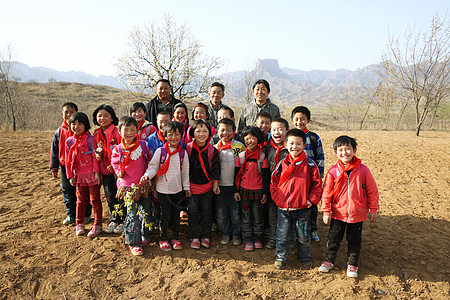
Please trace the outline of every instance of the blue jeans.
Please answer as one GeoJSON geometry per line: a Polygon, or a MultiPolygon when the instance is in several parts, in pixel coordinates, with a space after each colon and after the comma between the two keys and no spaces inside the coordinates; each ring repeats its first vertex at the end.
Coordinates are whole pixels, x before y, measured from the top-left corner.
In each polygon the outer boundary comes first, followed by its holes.
{"type": "MultiPolygon", "coordinates": [[[[76,192],[76,187],[71,185],[68,179],[66,174],[66,170],[65,166],[61,166],[61,182],[63,197],[67,215],[71,220],[75,222],[76,216],[76,203],[77,199],[76,192]]],[[[89,201],[86,206],[85,217],[91,217],[92,206],[89,201]]]]}
{"type": "Polygon", "coordinates": [[[217,195],[216,202],[216,219],[219,229],[223,236],[240,236],[240,229],[241,225],[240,210],[239,203],[234,200],[234,186],[220,186],[220,194],[217,195]]]}
{"type": "Polygon", "coordinates": [[[131,207],[126,208],[127,212],[125,220],[125,228],[124,232],[125,238],[125,243],[134,246],[138,246],[142,240],[142,238],[146,239],[150,238],[152,232],[149,228],[145,226],[145,223],[150,224],[154,227],[153,220],[151,210],[151,203],[148,197],[146,198],[142,198],[137,201],[133,201],[131,207]]]}
{"type": "Polygon", "coordinates": [[[193,194],[188,201],[188,224],[190,236],[193,239],[201,237],[211,239],[212,233],[212,207],[213,191],[211,190],[207,192],[202,194],[193,194]],[[199,220],[201,216],[202,230],[202,234],[200,235],[200,228],[199,220]]]}
{"type": "Polygon", "coordinates": [[[301,262],[311,261],[310,250],[310,230],[309,225],[310,209],[294,210],[289,212],[279,209],[278,210],[278,219],[276,241],[276,260],[286,262],[289,254],[289,250],[290,238],[292,234],[291,230],[294,230],[298,246],[298,257],[301,262]]]}

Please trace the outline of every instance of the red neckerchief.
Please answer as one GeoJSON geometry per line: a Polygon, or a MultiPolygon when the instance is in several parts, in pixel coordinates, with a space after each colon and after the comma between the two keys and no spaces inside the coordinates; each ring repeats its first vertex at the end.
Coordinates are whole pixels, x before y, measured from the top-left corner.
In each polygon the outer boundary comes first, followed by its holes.
{"type": "Polygon", "coordinates": [[[112,155],[111,144],[113,138],[112,134],[115,128],[114,124],[110,124],[110,126],[105,130],[101,127],[97,130],[99,130],[99,135],[100,139],[102,142],[103,153],[104,153],[103,157],[103,161],[104,161],[106,166],[108,166],[111,164],[110,160],[112,155]]]}
{"type": "Polygon", "coordinates": [[[231,149],[231,146],[233,139],[234,138],[230,139],[230,141],[225,143],[224,143],[221,139],[217,145],[217,149],[220,155],[220,152],[227,149],[231,149]]]}
{"type": "Polygon", "coordinates": [[[279,184],[280,185],[278,185],[280,189],[288,182],[293,173],[295,164],[298,162],[302,161],[305,159],[307,159],[306,155],[304,151],[302,151],[300,155],[294,160],[290,153],[289,153],[285,159],[285,160],[290,163],[288,167],[284,170],[282,170],[280,177],[279,184]]]}
{"type": "Polygon", "coordinates": [[[265,140],[264,142],[260,144],[261,146],[261,148],[263,148],[268,144],[268,140],[265,140]]]}
{"type": "Polygon", "coordinates": [[[285,149],[285,147],[283,143],[282,146],[278,146],[273,140],[272,138],[270,141],[270,145],[276,149],[275,155],[274,157],[274,161],[275,165],[278,165],[279,161],[279,155],[281,151],[281,150],[285,149]]]}
{"type": "Polygon", "coordinates": [[[88,131],[84,132],[79,136],[78,137],[75,133],[73,136],[74,143],[72,145],[69,151],[68,157],[71,163],[75,163],[76,160],[73,160],[72,162],[72,157],[73,153],[76,159],[77,158],[81,161],[81,157],[79,155],[79,146],[81,146],[80,144],[83,139],[87,138],[88,132],[86,132],[88,131]]]}
{"type": "Polygon", "coordinates": [[[62,122],[61,127],[68,130],[68,137],[69,137],[73,136],[73,132],[71,131],[69,126],[67,122],[65,121],[67,120],[63,120],[63,124],[62,122]]]}
{"type": "Polygon", "coordinates": [[[202,153],[209,149],[210,144],[207,142],[202,150],[199,149],[199,145],[197,143],[195,138],[192,143],[193,148],[197,150],[198,152],[198,158],[200,162],[201,167],[208,180],[211,181],[207,173],[205,165],[203,160],[201,156],[201,152],[202,153]]]}
{"type": "Polygon", "coordinates": [[[245,150],[245,157],[244,161],[240,167],[239,171],[236,177],[236,185],[238,189],[240,185],[241,176],[248,160],[249,159],[259,159],[260,156],[261,146],[257,146],[255,150],[249,151],[247,147],[245,150]]]}
{"type": "Polygon", "coordinates": [[[140,124],[138,124],[137,132],[140,133],[140,131],[145,122],[145,118],[140,124]]]}
{"type": "Polygon", "coordinates": [[[305,126],[305,129],[303,130],[305,134],[309,131],[305,126]]]}
{"type": "Polygon", "coordinates": [[[122,162],[120,162],[120,168],[123,175],[124,173],[125,168],[131,161],[131,153],[135,150],[140,146],[139,138],[140,137],[136,136],[132,144],[129,145],[125,144],[125,139],[122,139],[121,144],[122,142],[122,152],[123,158],[124,158],[122,162]]]}
{"type": "Polygon", "coordinates": [[[341,189],[345,182],[345,173],[348,171],[353,170],[360,166],[361,162],[361,160],[355,156],[353,156],[352,161],[346,165],[340,160],[339,160],[337,165],[337,169],[340,174],[336,180],[334,182],[333,192],[332,192],[331,196],[336,196],[340,189],[341,189]]]}
{"type": "MultiPolygon", "coordinates": [[[[182,150],[181,146],[178,144],[177,148],[172,153],[170,150],[168,143],[166,142],[163,147],[166,149],[168,156],[163,164],[162,164],[157,172],[157,178],[159,178],[161,176],[166,174],[168,170],[170,163],[170,157],[174,155],[182,150]]],[[[166,180],[167,182],[167,177],[166,180]]]]}
{"type": "Polygon", "coordinates": [[[163,136],[161,131],[159,129],[157,132],[157,136],[162,143],[164,145],[166,141],[166,140],[163,136]]]}

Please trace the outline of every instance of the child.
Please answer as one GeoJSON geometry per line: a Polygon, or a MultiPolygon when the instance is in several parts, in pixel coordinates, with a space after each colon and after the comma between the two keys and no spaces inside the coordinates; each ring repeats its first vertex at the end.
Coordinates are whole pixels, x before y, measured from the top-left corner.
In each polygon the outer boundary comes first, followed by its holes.
{"type": "Polygon", "coordinates": [[[272,179],[270,188],[273,201],[278,207],[278,213],[276,241],[276,254],[275,267],[278,269],[284,269],[289,252],[290,238],[294,229],[298,245],[298,257],[304,267],[309,268],[312,266],[310,254],[310,232],[309,223],[310,207],[314,204],[318,203],[322,194],[322,181],[317,167],[313,160],[308,159],[304,151],[306,140],[306,136],[304,132],[298,129],[291,129],[286,134],[285,147],[288,149],[289,153],[286,157],[276,168],[272,175],[272,179]]]}
{"type": "MultiPolygon", "coordinates": [[[[203,103],[200,102],[194,106],[194,108],[192,112],[192,120],[197,120],[202,119],[207,121],[209,118],[209,112],[207,106],[203,103]]],[[[188,143],[192,141],[193,138],[193,134],[191,132],[191,126],[189,126],[188,130],[187,141],[188,143]]],[[[216,130],[212,125],[211,128],[212,135],[210,135],[213,136],[216,134],[216,130]]]]}
{"type": "Polygon", "coordinates": [[[348,244],[347,261],[347,276],[355,278],[358,276],[358,259],[360,254],[362,230],[363,221],[367,220],[367,215],[369,212],[369,222],[375,222],[377,218],[377,211],[379,208],[379,196],[377,186],[371,173],[365,165],[361,164],[361,160],[355,156],[357,147],[356,140],[348,136],[340,136],[334,141],[333,148],[339,160],[337,164],[330,168],[325,179],[322,201],[323,222],[330,226],[327,245],[326,258],[318,270],[321,272],[328,272],[333,268],[339,247],[346,231],[348,244]]]}
{"type": "Polygon", "coordinates": [[[234,167],[236,158],[240,152],[245,151],[245,146],[241,143],[235,140],[234,137],[236,128],[235,123],[230,119],[226,118],[220,120],[218,123],[218,135],[220,140],[215,146],[219,153],[221,171],[220,172],[219,186],[220,192],[217,196],[216,201],[216,218],[219,229],[222,235],[221,244],[225,245],[230,242],[230,235],[232,238],[233,245],[241,245],[240,228],[241,226],[239,204],[233,199],[234,189],[234,167]]]}
{"type": "Polygon", "coordinates": [[[111,106],[103,104],[96,108],[93,114],[93,120],[94,124],[100,127],[94,131],[94,138],[96,158],[100,163],[100,168],[103,179],[103,185],[106,199],[108,204],[110,223],[105,230],[105,233],[114,233],[119,234],[123,232],[123,217],[119,216],[115,216],[111,213],[115,210],[115,205],[120,203],[116,197],[117,189],[116,180],[113,167],[111,165],[111,157],[113,148],[121,142],[121,137],[117,128],[118,120],[114,110],[111,106]]]}
{"type": "Polygon", "coordinates": [[[88,234],[89,237],[93,238],[99,235],[102,230],[102,204],[100,198],[100,185],[101,179],[99,163],[96,159],[93,149],[94,145],[93,138],[89,132],[90,124],[87,115],[81,112],[75,112],[69,119],[70,127],[74,135],[66,140],[65,151],[66,170],[67,176],[71,185],[76,187],[77,200],[76,207],[76,224],[75,231],[77,236],[85,233],[84,220],[86,205],[89,200],[94,209],[94,224],[88,234]]]}
{"type": "Polygon", "coordinates": [[[263,134],[259,128],[255,126],[246,126],[242,132],[242,136],[244,140],[246,148],[244,152],[239,153],[236,163],[235,174],[235,191],[234,200],[240,202],[242,210],[242,234],[245,245],[244,250],[251,251],[262,248],[262,240],[264,228],[263,210],[263,206],[268,200],[270,174],[269,171],[267,159],[259,144],[263,141],[263,134]]]}
{"type": "Polygon", "coordinates": [[[147,193],[151,190],[148,181],[139,185],[140,180],[147,168],[151,156],[146,142],[139,139],[138,134],[138,122],[132,117],[126,116],[120,119],[118,127],[122,137],[121,143],[112,151],[111,163],[117,176],[118,187],[117,197],[124,201],[128,193],[133,194],[132,199],[127,201],[126,205],[127,212],[125,220],[125,241],[133,255],[143,255],[143,251],[142,247],[148,244],[150,240],[153,224],[151,214],[151,203],[147,193]],[[133,185],[138,187],[134,189],[133,185]]]}
{"type": "Polygon", "coordinates": [[[156,189],[161,209],[160,226],[160,239],[159,243],[160,247],[163,251],[171,251],[173,245],[173,249],[178,250],[183,249],[179,238],[180,216],[180,208],[178,205],[184,196],[183,191],[186,197],[190,197],[191,195],[189,180],[189,159],[186,150],[182,149],[180,142],[183,131],[183,124],[174,121],[170,121],[162,127],[164,136],[167,140],[164,145],[156,150],[143,177],[141,178],[141,182],[147,181],[156,175],[157,179],[156,184],[156,189]],[[172,237],[171,246],[168,240],[168,232],[169,224],[171,225],[172,237]]]}
{"type": "MultiPolygon", "coordinates": [[[[293,109],[291,116],[292,120],[295,127],[305,132],[306,136],[306,145],[304,150],[308,158],[314,160],[319,170],[321,178],[325,177],[324,176],[324,168],[325,164],[324,162],[325,158],[323,150],[322,143],[319,136],[315,133],[308,130],[306,126],[310,121],[310,110],[303,106],[298,106],[293,109]]],[[[311,231],[311,241],[319,242],[320,240],[317,234],[317,216],[318,212],[317,205],[313,205],[311,209],[310,223],[311,231]]]]}
{"type": "Polygon", "coordinates": [[[206,248],[210,248],[210,243],[212,232],[212,225],[213,221],[212,210],[213,193],[218,194],[220,193],[219,185],[220,169],[219,152],[209,142],[210,138],[212,134],[211,127],[207,121],[203,119],[194,120],[190,133],[193,141],[186,145],[186,149],[189,155],[190,175],[190,188],[192,195],[188,202],[188,222],[191,241],[191,248],[200,249],[200,244],[206,248]],[[202,228],[201,241],[200,241],[199,218],[201,216],[202,228]]]}
{"type": "MultiPolygon", "coordinates": [[[[233,123],[235,122],[234,113],[233,109],[227,106],[222,106],[217,113],[217,122],[220,122],[221,119],[227,118],[233,121],[233,123]]],[[[217,133],[211,138],[211,143],[212,145],[216,145],[220,140],[220,139],[217,133]]],[[[235,132],[234,135],[234,140],[235,140],[242,143],[241,135],[235,132]]]]}
{"type": "Polygon", "coordinates": [[[173,118],[172,120],[180,123],[183,124],[183,134],[181,140],[182,145],[185,146],[187,143],[187,134],[189,126],[189,121],[187,113],[188,111],[186,105],[183,103],[179,103],[174,106],[173,118]]]}
{"type": "MultiPolygon", "coordinates": [[[[269,142],[268,149],[268,160],[269,168],[271,175],[274,171],[279,162],[283,160],[288,154],[288,150],[284,145],[286,133],[289,129],[289,124],[285,119],[281,118],[276,118],[271,124],[271,138],[269,142]]],[[[276,246],[277,213],[278,208],[277,206],[271,197],[269,197],[268,204],[268,222],[270,230],[269,242],[265,245],[268,248],[273,250],[276,246]]]]}
{"type": "Polygon", "coordinates": [[[262,111],[257,114],[256,118],[255,123],[254,125],[259,128],[260,128],[263,133],[264,137],[263,147],[265,147],[268,143],[269,138],[270,140],[270,132],[272,119],[269,113],[265,112],[266,111],[262,111]]]}
{"type": "Polygon", "coordinates": [[[163,135],[163,126],[171,120],[171,113],[167,111],[163,111],[159,113],[158,114],[156,120],[158,130],[148,137],[147,140],[148,146],[152,155],[154,154],[155,150],[163,146],[165,142],[165,139],[163,135]]]}
{"type": "Polygon", "coordinates": [[[130,108],[130,115],[137,121],[138,125],[137,131],[139,138],[139,139],[144,141],[152,134],[156,131],[156,128],[146,120],[145,119],[147,112],[146,108],[144,104],[140,102],[135,102],[130,108]]]}
{"type": "MultiPolygon", "coordinates": [[[[54,178],[58,178],[58,169],[61,168],[61,183],[65,207],[67,216],[63,221],[63,225],[69,225],[75,223],[76,209],[76,188],[70,184],[66,174],[65,151],[65,146],[67,138],[71,137],[73,134],[69,127],[68,121],[73,114],[79,110],[76,104],[71,102],[67,102],[62,105],[62,110],[61,117],[63,118],[63,122],[59,128],[55,132],[51,147],[50,169],[54,178]]],[[[89,203],[86,208],[86,215],[83,223],[88,223],[90,220],[92,206],[89,203]]]]}

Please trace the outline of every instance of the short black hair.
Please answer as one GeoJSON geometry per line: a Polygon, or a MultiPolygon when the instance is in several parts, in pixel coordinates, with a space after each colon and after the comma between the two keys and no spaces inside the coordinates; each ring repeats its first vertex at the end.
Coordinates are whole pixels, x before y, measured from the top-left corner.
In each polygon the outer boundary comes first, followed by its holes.
{"type": "Polygon", "coordinates": [[[158,112],[157,116],[160,115],[168,115],[171,119],[172,115],[172,112],[168,110],[163,110],[159,112],[158,112]]]}
{"type": "Polygon", "coordinates": [[[258,120],[258,118],[268,118],[272,123],[272,118],[270,114],[268,112],[264,111],[260,111],[256,116],[255,120],[258,120]]]}
{"type": "Polygon", "coordinates": [[[136,111],[140,108],[146,113],[147,113],[147,110],[144,104],[145,103],[140,102],[137,102],[133,103],[130,107],[129,114],[130,112],[130,114],[136,111]]]}
{"type": "Polygon", "coordinates": [[[213,136],[212,135],[212,132],[210,123],[206,120],[202,119],[197,119],[199,120],[195,120],[194,123],[193,123],[189,133],[192,138],[194,138],[194,131],[195,131],[197,127],[206,126],[209,132],[209,137],[213,136]]]}
{"type": "Polygon", "coordinates": [[[231,126],[234,132],[236,131],[236,126],[234,121],[233,123],[233,120],[226,118],[221,119],[218,123],[217,129],[219,128],[220,124],[225,124],[223,125],[231,126]]]}
{"type": "Polygon", "coordinates": [[[68,122],[70,124],[76,122],[74,121],[78,121],[80,123],[84,124],[85,128],[85,132],[87,132],[89,131],[91,127],[88,117],[85,113],[81,112],[75,112],[70,118],[68,122]]]}
{"type": "Polygon", "coordinates": [[[163,126],[163,136],[166,137],[167,137],[168,133],[177,131],[181,134],[179,135],[183,135],[184,130],[183,129],[184,125],[180,123],[175,121],[170,121],[163,126]]]}
{"type": "Polygon", "coordinates": [[[291,119],[293,119],[295,115],[295,114],[300,113],[305,114],[309,122],[311,114],[309,109],[307,107],[303,106],[296,106],[292,111],[291,115],[291,119]]]}
{"type": "Polygon", "coordinates": [[[227,110],[229,113],[231,118],[234,118],[234,112],[232,108],[228,106],[224,106],[222,107],[217,111],[219,112],[221,110],[227,110]]]}
{"type": "Polygon", "coordinates": [[[306,134],[302,130],[295,128],[290,130],[286,133],[285,139],[285,143],[286,141],[287,143],[288,137],[293,136],[302,138],[304,145],[306,142],[306,134]]]}
{"type": "Polygon", "coordinates": [[[289,130],[289,125],[288,121],[283,118],[277,118],[271,122],[274,123],[280,123],[284,124],[285,128],[287,129],[285,130],[289,130]]]}
{"type": "Polygon", "coordinates": [[[269,93],[270,93],[270,86],[268,82],[269,81],[267,81],[264,79],[261,79],[257,80],[254,84],[252,88],[252,90],[254,90],[257,84],[263,84],[266,88],[269,93]]]}
{"type": "Polygon", "coordinates": [[[156,82],[155,86],[159,84],[157,83],[163,82],[168,84],[170,88],[171,86],[172,88],[170,81],[166,79],[160,79],[156,82]]]}
{"type": "Polygon", "coordinates": [[[118,118],[114,110],[111,106],[106,104],[103,104],[96,108],[93,114],[93,123],[98,126],[99,126],[98,122],[97,121],[97,115],[100,110],[105,110],[111,115],[112,119],[112,124],[116,126],[118,125],[118,118]]]}
{"type": "Polygon", "coordinates": [[[334,151],[337,151],[337,148],[341,146],[347,145],[351,145],[353,149],[356,149],[357,147],[357,143],[355,139],[346,135],[342,135],[335,139],[333,146],[334,151]]]}
{"type": "Polygon", "coordinates": [[[213,82],[210,87],[210,88],[215,87],[219,87],[221,88],[223,93],[225,92],[225,86],[221,83],[217,82],[213,82]]]}
{"type": "Polygon", "coordinates": [[[73,108],[76,111],[74,112],[78,112],[78,107],[75,103],[71,102],[67,102],[65,103],[61,106],[62,108],[67,107],[73,108]]]}
{"type": "Polygon", "coordinates": [[[209,111],[207,106],[204,103],[200,102],[198,103],[194,106],[194,107],[192,111],[192,120],[194,120],[194,113],[196,108],[199,107],[203,107],[206,112],[206,118],[208,121],[210,114],[209,116],[209,111]]]}
{"type": "Polygon", "coordinates": [[[257,137],[258,143],[259,144],[261,144],[264,140],[264,135],[260,128],[255,126],[246,126],[242,131],[241,135],[243,140],[244,140],[247,135],[252,135],[256,137],[257,137]]]}
{"type": "Polygon", "coordinates": [[[132,125],[138,128],[138,124],[135,118],[134,118],[130,116],[124,116],[119,120],[118,127],[118,128],[120,131],[123,126],[127,127],[128,126],[132,126],[132,125]]]}

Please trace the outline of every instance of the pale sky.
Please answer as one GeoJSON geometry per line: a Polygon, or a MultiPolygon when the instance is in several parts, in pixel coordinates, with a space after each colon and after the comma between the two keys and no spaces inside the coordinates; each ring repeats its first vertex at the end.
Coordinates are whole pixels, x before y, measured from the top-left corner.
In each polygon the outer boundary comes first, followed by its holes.
{"type": "Polygon", "coordinates": [[[151,22],[162,23],[166,14],[170,14],[179,25],[185,22],[190,26],[193,36],[201,43],[206,54],[224,59],[227,65],[220,72],[248,69],[259,58],[278,59],[280,66],[304,70],[318,70],[355,69],[379,62],[388,39],[388,33],[402,33],[411,25],[421,28],[428,28],[432,17],[437,12],[443,18],[450,6],[449,1],[439,0],[340,0],[330,1],[298,0],[258,1],[248,0],[206,1],[171,0],[167,1],[137,0],[120,1],[112,0],[79,0],[75,1],[55,0],[2,1],[0,23],[0,50],[4,50],[9,43],[14,49],[14,59],[33,67],[42,66],[61,71],[81,71],[95,75],[115,75],[114,62],[127,50],[130,32],[136,28],[142,28],[151,22]]]}

